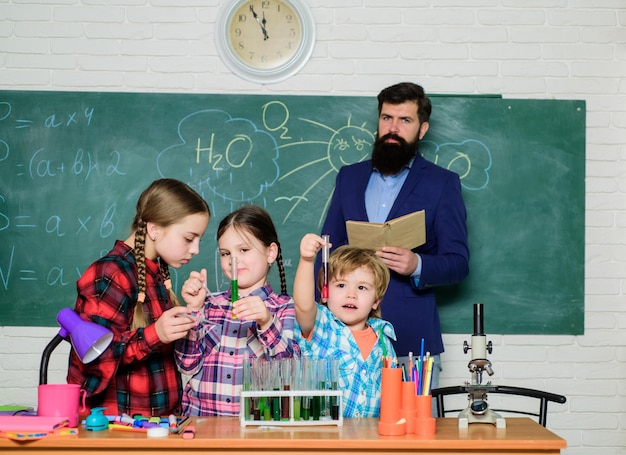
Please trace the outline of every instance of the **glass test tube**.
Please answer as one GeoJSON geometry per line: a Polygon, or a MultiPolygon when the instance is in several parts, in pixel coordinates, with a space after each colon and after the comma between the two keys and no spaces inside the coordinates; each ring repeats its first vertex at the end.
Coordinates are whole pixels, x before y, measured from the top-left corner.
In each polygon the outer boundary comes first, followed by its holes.
{"type": "MultiPolygon", "coordinates": [[[[338,376],[339,378],[338,370],[338,359],[331,359],[331,390],[338,390],[338,376]]],[[[336,396],[332,396],[330,402],[331,400],[330,410],[332,420],[339,420],[339,398],[336,396]]]]}
{"type": "MultiPolygon", "coordinates": [[[[253,359],[251,370],[252,384],[253,390],[257,391],[262,390],[261,379],[261,373],[258,359],[253,359]]],[[[261,401],[260,397],[255,397],[252,399],[253,415],[253,419],[261,421],[262,409],[261,401]]]]}
{"type": "MultiPolygon", "coordinates": [[[[303,377],[302,379],[302,383],[304,386],[303,390],[311,390],[312,388],[311,382],[312,374],[312,359],[306,357],[301,359],[303,372],[302,373],[303,377]]],[[[310,420],[311,402],[312,401],[310,396],[302,396],[301,407],[301,414],[302,420],[310,420]]]]}
{"type": "MultiPolygon", "coordinates": [[[[243,356],[243,390],[248,392],[251,388],[251,366],[247,350],[243,356]]],[[[244,407],[245,417],[248,421],[252,416],[254,410],[252,400],[247,396],[240,405],[244,407]]]]}
{"type": "MultiPolygon", "coordinates": [[[[274,392],[280,390],[281,383],[280,370],[280,365],[279,361],[275,360],[269,361],[271,372],[271,388],[274,392]]],[[[272,396],[271,404],[272,416],[273,420],[281,420],[281,402],[280,397],[276,396],[272,396]]]]}
{"type": "Polygon", "coordinates": [[[324,300],[328,299],[329,287],[328,267],[329,257],[329,235],[321,235],[324,240],[324,244],[322,248],[322,260],[323,280],[321,297],[324,300]]]}
{"type": "MultiPolygon", "coordinates": [[[[238,300],[238,272],[237,257],[233,256],[231,259],[231,303],[232,303],[238,300]]],[[[232,318],[234,319],[238,319],[233,313],[232,318]]]]}
{"type": "MultiPolygon", "coordinates": [[[[280,360],[280,375],[282,390],[287,391],[291,389],[292,379],[291,368],[292,366],[290,357],[280,360]]],[[[290,420],[290,396],[285,396],[281,398],[281,420],[290,420]]]]}
{"type": "MultiPolygon", "coordinates": [[[[261,367],[263,374],[263,390],[268,391],[272,390],[273,386],[270,366],[270,362],[266,361],[260,361],[261,367]]],[[[271,401],[270,397],[261,397],[262,404],[263,420],[267,421],[271,420],[272,415],[271,410],[271,401]]]]}
{"type": "MultiPolygon", "coordinates": [[[[318,394],[312,397],[311,406],[311,414],[313,420],[319,420],[321,413],[321,398],[318,394]]],[[[314,366],[314,370],[312,372],[312,389],[315,390],[319,389],[319,382],[320,368],[322,360],[320,359],[315,359],[313,362],[314,366]]]]}
{"type": "MultiPolygon", "coordinates": [[[[320,364],[318,372],[318,382],[317,389],[322,391],[328,389],[330,384],[330,373],[331,359],[320,359],[320,364]]],[[[327,417],[330,413],[330,400],[325,396],[320,396],[320,417],[327,417]]]]}
{"type": "MultiPolygon", "coordinates": [[[[301,360],[298,356],[291,359],[292,363],[292,385],[295,390],[303,390],[302,377],[302,371],[301,360]]],[[[301,397],[295,396],[293,399],[293,419],[298,422],[301,418],[301,397]]]]}

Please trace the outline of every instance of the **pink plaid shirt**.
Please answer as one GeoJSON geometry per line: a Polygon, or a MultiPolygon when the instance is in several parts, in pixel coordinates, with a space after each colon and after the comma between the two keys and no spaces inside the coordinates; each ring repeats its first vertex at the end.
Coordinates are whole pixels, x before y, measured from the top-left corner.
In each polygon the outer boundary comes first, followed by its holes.
{"type": "Polygon", "coordinates": [[[252,292],[263,300],[274,319],[270,326],[264,331],[258,331],[256,321],[244,321],[233,319],[230,291],[210,295],[205,302],[204,309],[196,314],[197,323],[186,338],[175,342],[176,362],[180,372],[191,377],[184,390],[182,403],[184,415],[199,416],[238,416],[240,409],[240,393],[243,381],[243,359],[246,351],[249,359],[258,358],[281,358],[299,355],[299,348],[294,339],[295,310],[292,298],[287,295],[276,295],[270,285],[265,286],[252,292]]]}

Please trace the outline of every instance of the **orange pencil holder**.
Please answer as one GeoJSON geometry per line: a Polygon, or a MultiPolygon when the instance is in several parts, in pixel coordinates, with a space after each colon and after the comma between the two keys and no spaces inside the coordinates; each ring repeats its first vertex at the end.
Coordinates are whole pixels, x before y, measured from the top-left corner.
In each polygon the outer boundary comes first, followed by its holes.
{"type": "Polygon", "coordinates": [[[402,396],[402,370],[399,368],[382,368],[382,377],[380,407],[380,418],[378,426],[378,431],[380,435],[397,436],[406,434],[406,424],[401,414],[402,396]]]}
{"type": "Polygon", "coordinates": [[[401,387],[402,392],[401,405],[401,417],[405,419],[406,423],[406,433],[415,433],[416,409],[416,397],[415,382],[408,381],[406,382],[402,382],[401,387]]]}
{"type": "Polygon", "coordinates": [[[436,420],[432,415],[432,395],[415,395],[415,402],[416,406],[415,417],[416,415],[414,433],[421,436],[427,436],[434,435],[436,431],[436,420]]]}

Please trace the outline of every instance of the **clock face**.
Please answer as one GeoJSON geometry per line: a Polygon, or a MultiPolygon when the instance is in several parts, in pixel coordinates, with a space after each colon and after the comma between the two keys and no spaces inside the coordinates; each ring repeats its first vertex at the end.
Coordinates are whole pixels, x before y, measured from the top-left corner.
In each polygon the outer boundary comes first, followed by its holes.
{"type": "Polygon", "coordinates": [[[302,40],[302,26],[299,16],[291,6],[284,1],[247,1],[234,11],[230,21],[228,33],[230,46],[241,62],[255,68],[264,69],[271,69],[279,67],[292,59],[300,47],[302,40]]]}
{"type": "Polygon", "coordinates": [[[315,34],[312,15],[302,0],[236,0],[226,7],[217,30],[217,42],[222,59],[234,72],[249,80],[257,82],[278,82],[296,73],[308,60],[313,50],[315,34]]]}

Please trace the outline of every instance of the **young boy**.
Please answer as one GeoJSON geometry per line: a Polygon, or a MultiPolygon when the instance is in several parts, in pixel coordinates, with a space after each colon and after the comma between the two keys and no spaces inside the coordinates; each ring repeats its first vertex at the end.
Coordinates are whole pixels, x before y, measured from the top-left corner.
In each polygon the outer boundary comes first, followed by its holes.
{"type": "MultiPolygon", "coordinates": [[[[388,337],[395,339],[394,327],[388,322],[380,319],[379,306],[390,280],[389,270],[373,250],[344,246],[337,248],[330,256],[328,266],[328,298],[321,304],[315,302],[315,288],[314,265],[316,255],[324,245],[324,238],[314,234],[307,234],[301,239],[300,258],[295,278],[293,295],[296,313],[296,338],[304,357],[334,359],[339,361],[338,389],[343,390],[343,417],[378,417],[380,405],[380,386],[382,379],[383,357],[396,358],[392,344],[388,337]]],[[[322,284],[323,268],[318,279],[318,285],[322,284]]]]}

